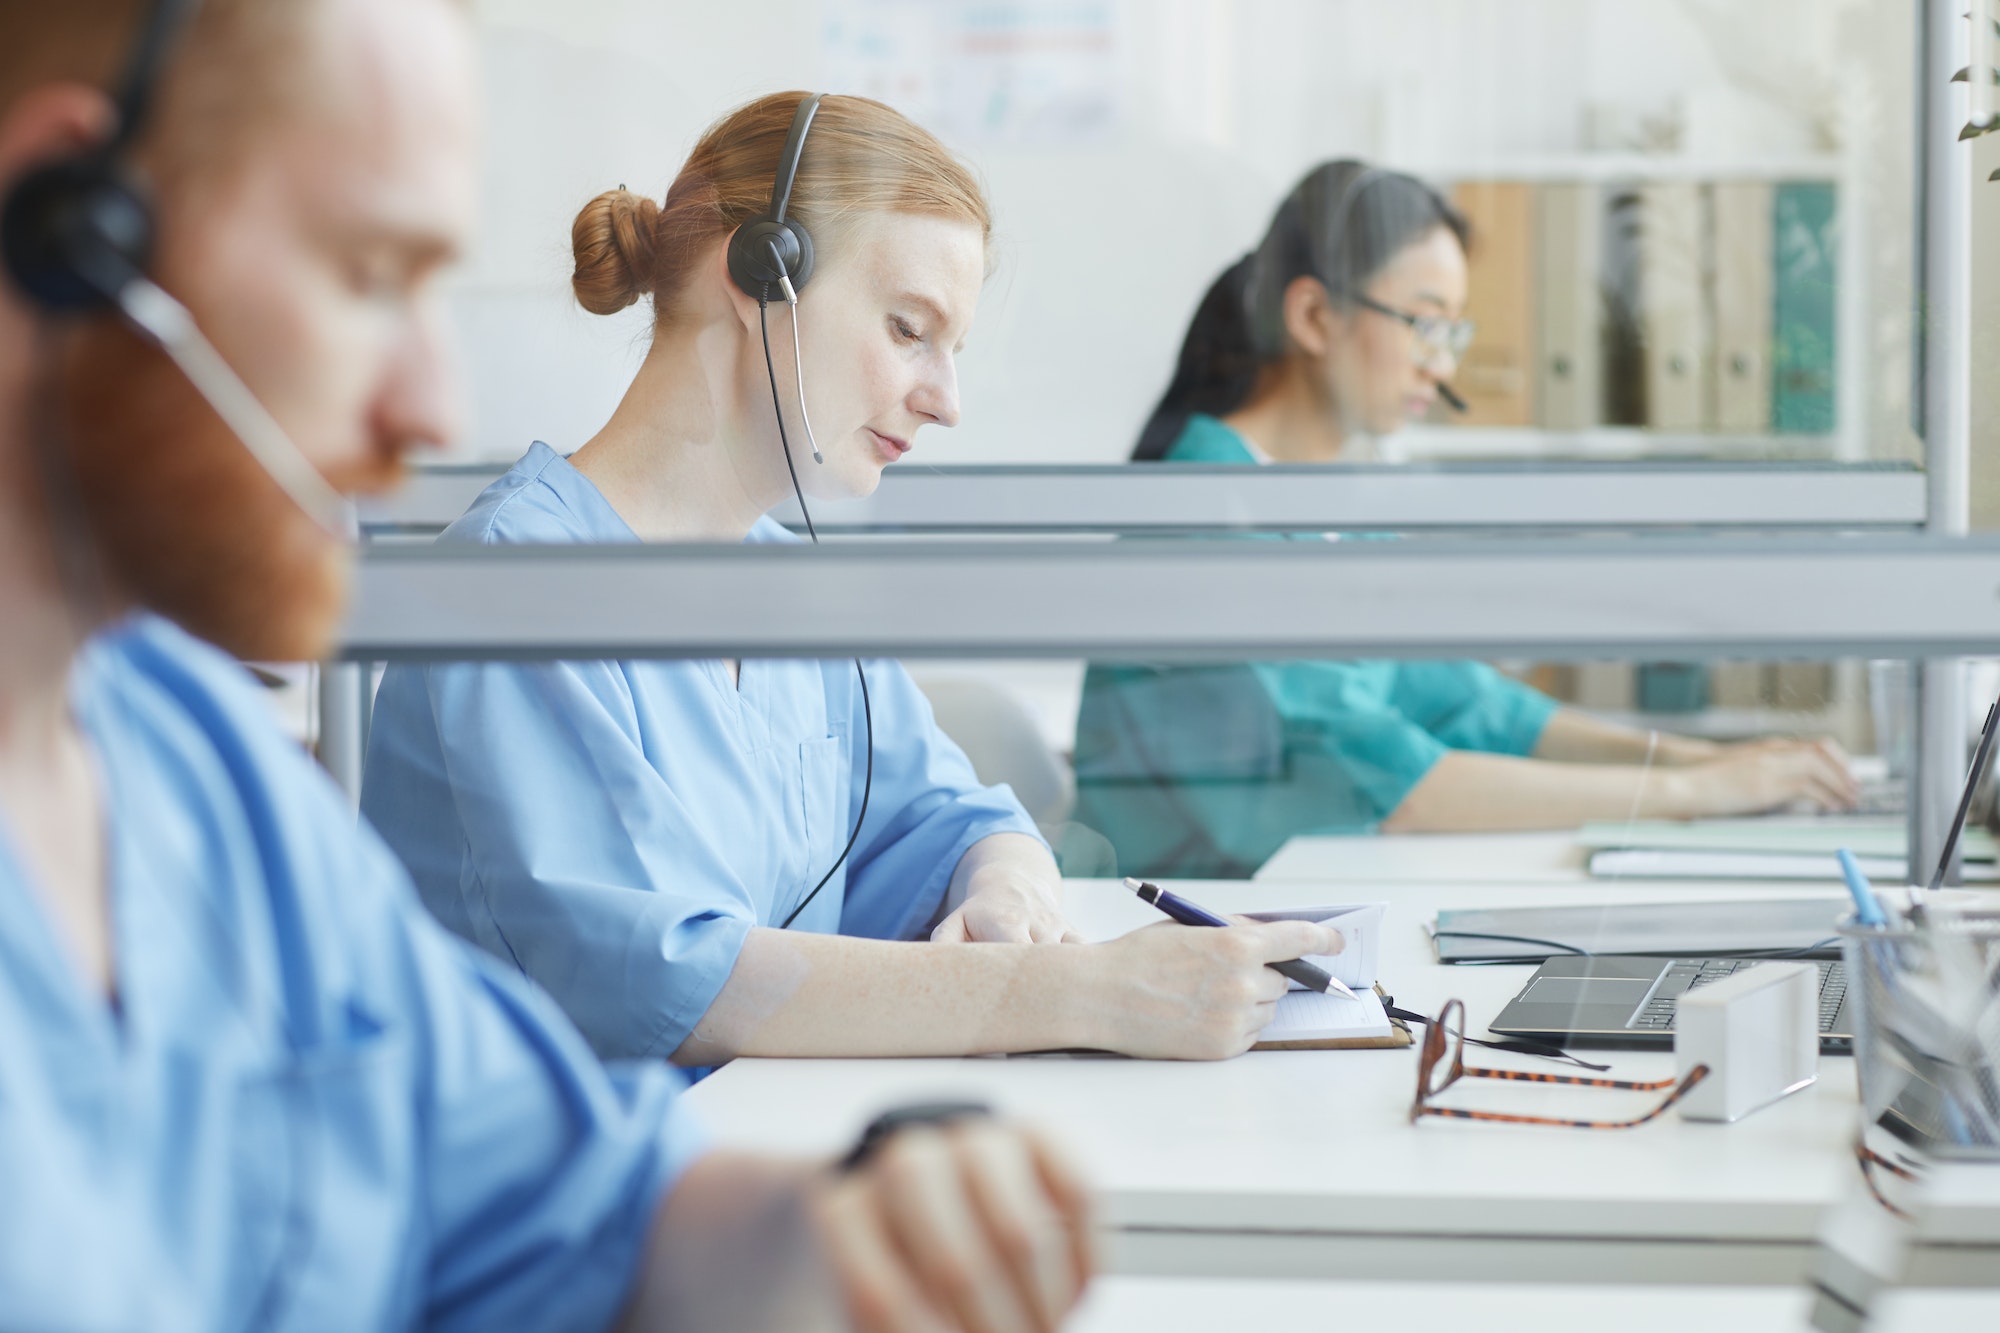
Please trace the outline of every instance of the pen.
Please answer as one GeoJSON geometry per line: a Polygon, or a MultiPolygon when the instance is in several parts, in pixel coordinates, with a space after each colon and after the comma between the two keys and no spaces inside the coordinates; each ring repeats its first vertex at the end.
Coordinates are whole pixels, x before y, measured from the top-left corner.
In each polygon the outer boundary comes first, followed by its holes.
{"type": "Polygon", "coordinates": [[[1855,903],[1855,919],[1858,924],[1871,927],[1886,927],[1888,923],[1872,891],[1872,887],[1848,849],[1840,848],[1836,853],[1847,887],[1855,903]]]}
{"type": "MultiPolygon", "coordinates": [[[[1186,900],[1149,882],[1126,878],[1123,884],[1144,901],[1156,907],[1175,921],[1188,926],[1225,927],[1233,924],[1186,900]]],[[[1330,991],[1351,999],[1359,998],[1347,985],[1309,961],[1298,959],[1266,964],[1281,974],[1313,991],[1323,993],[1330,991]]]]}

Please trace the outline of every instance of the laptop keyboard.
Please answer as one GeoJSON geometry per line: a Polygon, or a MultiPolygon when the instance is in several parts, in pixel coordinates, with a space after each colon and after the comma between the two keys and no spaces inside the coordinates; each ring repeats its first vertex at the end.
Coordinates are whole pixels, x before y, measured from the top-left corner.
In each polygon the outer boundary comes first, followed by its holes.
{"type": "MultiPolygon", "coordinates": [[[[1671,964],[1647,1001],[1626,1025],[1631,1029],[1663,1032],[1672,1030],[1678,997],[1686,992],[1731,975],[1742,968],[1752,966],[1763,960],[1751,959],[1679,960],[1671,964]]],[[[1826,1032],[1832,1028],[1846,994],[1847,984],[1843,962],[1819,960],[1819,1031],[1826,1032]]]]}

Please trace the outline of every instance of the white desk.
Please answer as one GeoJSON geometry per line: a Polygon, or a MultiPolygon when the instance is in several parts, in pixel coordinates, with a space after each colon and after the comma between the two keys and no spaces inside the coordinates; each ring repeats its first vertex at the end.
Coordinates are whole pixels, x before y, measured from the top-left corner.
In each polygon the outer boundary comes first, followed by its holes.
{"type": "MultiPolygon", "coordinates": [[[[1218,1330],[1320,1328],[1559,1333],[1688,1333],[1692,1330],[1792,1330],[1804,1328],[1811,1300],[1804,1288],[1764,1287],[1570,1285],[1154,1278],[1111,1277],[1097,1282],[1069,1328],[1075,1333],[1214,1333],[1218,1330]]],[[[2000,1326],[2000,1295],[1990,1292],[1923,1290],[1888,1293],[1876,1305],[1875,1333],[1984,1333],[2000,1326]]]]}
{"type": "Polygon", "coordinates": [[[1587,853],[1568,831],[1494,834],[1422,834],[1343,836],[1304,835],[1291,838],[1252,876],[1257,881],[1314,881],[1322,883],[1561,884],[1588,882],[1587,853]]]}
{"type": "MultiPolygon", "coordinates": [[[[1066,1141],[1100,1190],[1112,1272],[1162,1275],[1569,1281],[1794,1284],[1807,1267],[1820,1210],[1849,1186],[1855,1169],[1848,1149],[1857,1114],[1851,1060],[1826,1058],[1819,1085],[1731,1127],[1669,1118],[1633,1131],[1602,1132],[1436,1121],[1408,1124],[1417,1056],[1410,1050],[1258,1053],[1215,1065],[1058,1057],[864,1061],[735,1061],[691,1093],[720,1144],[782,1152],[829,1153],[845,1146],[881,1106],[944,1095],[975,1096],[1052,1129],[1066,1141]]],[[[1382,957],[1383,982],[1404,1006],[1432,1013],[1451,995],[1465,999],[1475,1030],[1484,1026],[1531,972],[1527,967],[1444,968],[1435,964],[1420,921],[1435,906],[1492,902],[1492,889],[1398,885],[1382,957]]],[[[1929,1245],[1918,1258],[1917,1277],[1930,1284],[2000,1283],[2000,1169],[1993,1170],[1975,1201],[1939,1208],[1934,1231],[1955,1241],[1929,1245]]],[[[1644,1099],[1606,1091],[1474,1084],[1449,1094],[1459,1104],[1588,1115],[1625,1113],[1644,1099]]],[[[1241,882],[1189,885],[1196,899],[1224,911],[1365,898],[1365,890],[1241,882]]],[[[1070,913],[1084,932],[1102,939],[1158,918],[1109,882],[1072,882],[1070,913]]],[[[1617,1075],[1649,1079],[1672,1073],[1671,1054],[1613,1052],[1617,1075]]],[[[1555,904],[1602,901],[1603,888],[1519,888],[1509,901],[1555,904]]],[[[1664,898],[1731,897],[1730,889],[1670,885],[1664,898]]],[[[1766,887],[1771,896],[1823,896],[1824,890],[1766,887]]],[[[1481,1062],[1547,1063],[1479,1051],[1481,1062]]]]}

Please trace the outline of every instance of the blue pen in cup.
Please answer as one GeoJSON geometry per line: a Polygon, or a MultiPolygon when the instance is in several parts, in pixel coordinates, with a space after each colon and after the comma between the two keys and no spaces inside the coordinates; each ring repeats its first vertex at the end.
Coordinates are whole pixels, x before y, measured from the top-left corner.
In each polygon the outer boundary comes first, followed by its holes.
{"type": "Polygon", "coordinates": [[[1849,849],[1840,847],[1836,854],[1846,885],[1855,904],[1855,920],[1860,925],[1877,928],[1886,928],[1889,924],[1874,894],[1872,886],[1849,849]]]}

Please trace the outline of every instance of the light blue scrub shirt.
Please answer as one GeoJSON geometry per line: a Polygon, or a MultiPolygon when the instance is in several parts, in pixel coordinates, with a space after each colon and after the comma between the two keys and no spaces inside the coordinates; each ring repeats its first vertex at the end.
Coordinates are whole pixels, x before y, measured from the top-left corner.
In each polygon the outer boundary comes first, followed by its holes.
{"type": "Polygon", "coordinates": [[[0,1328],[102,1330],[380,1329],[567,1330],[605,1328],[623,1306],[657,1204],[699,1144],[677,1109],[678,1076],[658,1067],[607,1074],[548,999],[436,927],[417,902],[400,867],[272,720],[269,706],[237,666],[160,621],[142,616],[99,638],[78,660],[71,693],[106,782],[118,1004],[114,1009],[77,968],[6,837],[0,850],[0,1328]]]}
{"type": "MultiPolygon", "coordinates": [[[[863,711],[853,661],[746,660],[735,684],[720,661],[596,661],[391,667],[378,691],[365,768],[363,808],[411,870],[423,899],[446,926],[519,967],[553,993],[597,1049],[607,1056],[671,1057],[724,986],[751,927],[780,925],[842,853],[860,800],[866,760],[863,711]]],[[[982,787],[962,752],[937,729],[926,699],[897,664],[867,664],[875,737],[874,778],[866,823],[850,860],[797,920],[798,929],[886,939],[913,938],[934,922],[957,862],[976,841],[1004,831],[1040,836],[1007,787],[982,787]]],[[[443,540],[492,543],[627,543],[639,540],[592,482],[539,442],[448,529],[443,540]]],[[[749,541],[794,540],[771,519],[761,520],[749,541]]]]}
{"type": "MultiPolygon", "coordinates": [[[[1245,877],[1297,833],[1366,833],[1387,817],[1445,753],[1455,749],[1514,755],[1530,755],[1558,705],[1546,696],[1480,663],[1465,661],[1293,661],[1197,667],[1093,664],[1086,676],[1075,749],[1078,790],[1076,819],[1112,842],[1122,875],[1245,877]]],[[[1213,416],[1195,414],[1167,454],[1168,461],[1245,464],[1259,461],[1242,436],[1213,416]]]]}

